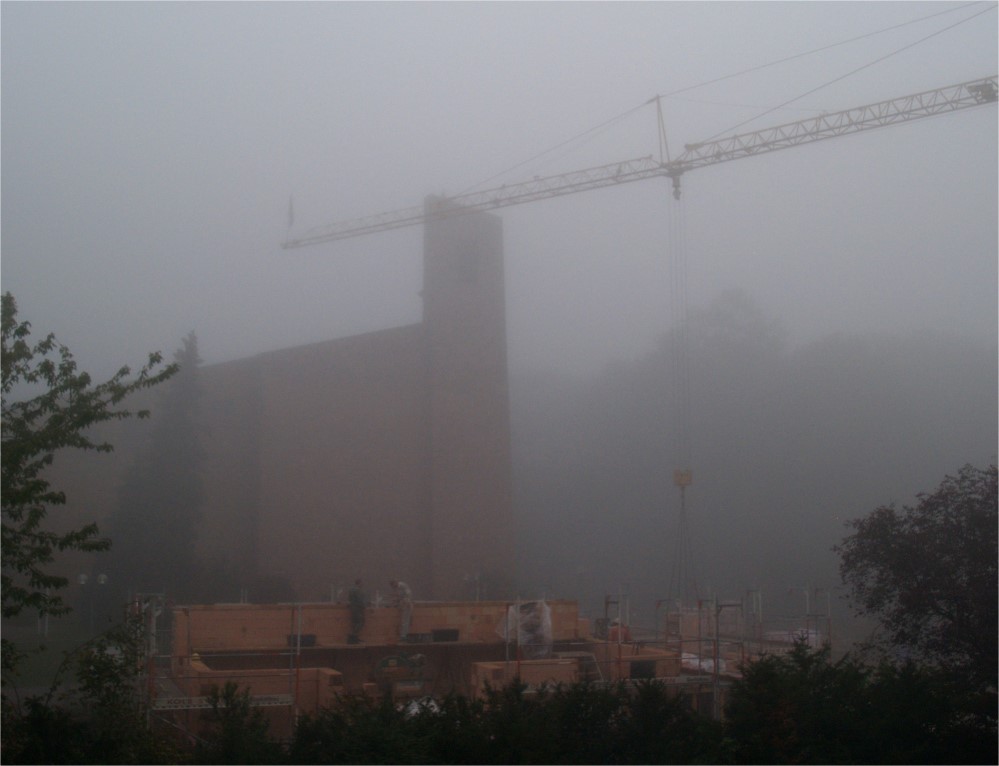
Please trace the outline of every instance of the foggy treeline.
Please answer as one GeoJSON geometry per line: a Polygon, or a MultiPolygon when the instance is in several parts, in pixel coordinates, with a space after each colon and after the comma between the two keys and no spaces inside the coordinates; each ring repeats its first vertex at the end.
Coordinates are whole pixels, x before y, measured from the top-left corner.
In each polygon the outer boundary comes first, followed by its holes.
{"type": "MultiPolygon", "coordinates": [[[[834,588],[839,584],[837,556],[830,549],[846,535],[844,523],[889,502],[906,503],[967,463],[983,465],[996,459],[996,347],[988,343],[919,333],[906,337],[834,335],[792,348],[780,323],[762,312],[744,292],[732,291],[690,315],[688,327],[692,485],[687,494],[690,553],[702,596],[738,598],[749,588],[762,588],[764,612],[788,615],[804,613],[802,587],[834,588]]],[[[680,496],[671,479],[677,466],[670,336],[643,358],[611,365],[589,380],[548,373],[515,374],[511,378],[515,485],[523,581],[526,589],[579,599],[582,606],[601,611],[604,594],[628,592],[634,621],[652,626],[654,600],[668,596],[680,496]]],[[[833,615],[848,613],[839,591],[831,590],[833,615]]]]}

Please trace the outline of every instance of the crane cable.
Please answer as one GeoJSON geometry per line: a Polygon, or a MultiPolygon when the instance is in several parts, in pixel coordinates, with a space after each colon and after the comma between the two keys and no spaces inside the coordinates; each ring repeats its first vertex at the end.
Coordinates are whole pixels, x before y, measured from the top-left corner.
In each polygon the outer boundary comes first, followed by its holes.
{"type": "Polygon", "coordinates": [[[495,180],[519,168],[567,146],[572,143],[586,137],[592,137],[610,128],[611,126],[643,108],[650,102],[646,101],[577,135],[563,141],[558,144],[528,158],[461,191],[458,196],[468,193],[475,189],[495,180]]]}
{"type": "Polygon", "coordinates": [[[690,604],[699,597],[696,574],[692,571],[690,524],[687,512],[687,489],[692,482],[690,336],[689,338],[686,228],[685,203],[681,198],[674,204],[668,200],[668,259],[670,275],[670,303],[671,333],[669,339],[670,387],[672,394],[672,404],[669,422],[674,434],[674,461],[673,482],[679,489],[679,509],[672,537],[673,549],[668,594],[671,600],[676,599],[682,604],[690,604]]]}
{"type": "Polygon", "coordinates": [[[753,117],[738,123],[705,139],[700,143],[706,143],[714,140],[723,135],[727,135],[740,128],[768,114],[786,107],[833,84],[869,68],[930,39],[953,29],[985,13],[995,10],[997,6],[993,5],[957,22],[934,32],[837,77],[776,106],[769,108],[753,117]]]}
{"type": "Polygon", "coordinates": [[[824,46],[744,69],[737,72],[721,76],[693,85],[683,87],[662,95],[669,97],[761,70],[858,41],[930,19],[939,16],[959,11],[979,3],[977,1],[968,3],[887,27],[824,46]]]}
{"type": "MultiPolygon", "coordinates": [[[[592,138],[625,118],[660,99],[674,96],[720,82],[765,69],[891,31],[939,16],[959,11],[979,3],[971,2],[883,28],[844,40],[743,69],[735,72],[681,88],[656,96],[564,141],[559,143],[462,190],[459,195],[468,193],[507,174],[584,138],[592,138]]],[[[755,119],[774,110],[782,108],[808,94],[803,95],[759,115],[755,119]]],[[[994,5],[979,13],[995,9],[994,5]]]]}

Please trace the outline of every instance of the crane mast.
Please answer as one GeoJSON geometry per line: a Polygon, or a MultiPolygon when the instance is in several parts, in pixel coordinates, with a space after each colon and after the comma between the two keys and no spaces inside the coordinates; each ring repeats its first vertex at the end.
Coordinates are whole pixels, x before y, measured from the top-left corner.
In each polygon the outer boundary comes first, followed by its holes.
{"type": "Polygon", "coordinates": [[[648,156],[530,180],[450,197],[428,207],[411,207],[318,227],[282,244],[286,250],[422,224],[430,217],[458,215],[491,210],[658,177],[671,178],[674,196],[679,198],[681,176],[694,169],[836,137],[894,125],[997,102],[997,75],[853,108],[720,139],[685,145],[683,153],[673,160],[648,156]]]}

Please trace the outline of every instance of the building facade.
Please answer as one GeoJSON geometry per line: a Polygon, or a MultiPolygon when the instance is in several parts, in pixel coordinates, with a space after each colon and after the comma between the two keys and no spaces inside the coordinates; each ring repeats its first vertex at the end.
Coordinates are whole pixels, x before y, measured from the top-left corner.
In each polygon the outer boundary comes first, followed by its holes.
{"type": "MultiPolygon", "coordinates": [[[[390,578],[407,581],[418,599],[505,598],[514,578],[514,529],[511,506],[509,403],[507,377],[502,227],[499,217],[476,213],[436,218],[425,225],[422,323],[292,348],[199,368],[205,498],[195,545],[202,559],[241,583],[270,578],[290,584],[296,600],[324,600],[336,596],[336,587],[362,577],[372,594],[387,591],[390,578]]],[[[67,490],[72,517],[89,520],[107,518],[115,491],[140,440],[130,420],[107,437],[117,446],[113,457],[59,455],[53,479],[67,490]]],[[[247,599],[262,599],[250,589],[247,599]]]]}

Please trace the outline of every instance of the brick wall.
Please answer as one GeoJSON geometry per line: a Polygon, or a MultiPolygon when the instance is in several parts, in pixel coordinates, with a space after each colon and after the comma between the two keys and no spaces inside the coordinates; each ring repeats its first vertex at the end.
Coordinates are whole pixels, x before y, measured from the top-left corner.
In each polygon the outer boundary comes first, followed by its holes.
{"type": "Polygon", "coordinates": [[[594,642],[592,648],[596,661],[600,664],[605,680],[618,680],[642,675],[633,663],[654,663],[651,667],[653,677],[675,677],[680,674],[681,662],[678,653],[674,651],[625,643],[594,642]]]}
{"type": "MultiPolygon", "coordinates": [[[[180,657],[203,651],[287,650],[290,636],[296,640],[299,633],[314,637],[315,646],[345,646],[350,624],[348,607],[344,604],[326,603],[268,605],[236,604],[181,606],[173,609],[173,655],[180,657]]],[[[415,634],[430,634],[435,630],[458,630],[458,642],[500,643],[502,639],[496,628],[502,625],[509,606],[508,602],[471,602],[417,603],[413,607],[410,633],[415,634]]],[[[366,609],[366,618],[361,638],[367,645],[398,644],[399,610],[393,606],[366,609]]],[[[548,601],[552,616],[553,641],[580,640],[577,602],[572,601],[548,601]]]]}
{"type": "MultiPolygon", "coordinates": [[[[318,600],[329,596],[331,583],[351,583],[360,576],[373,589],[387,590],[390,577],[405,579],[417,593],[430,593],[430,505],[426,464],[427,412],[421,329],[418,325],[263,355],[254,360],[260,395],[257,455],[247,482],[256,484],[256,555],[259,570],[290,580],[299,599],[318,600]]],[[[222,536],[216,544],[223,549],[229,542],[222,536]]]]}

